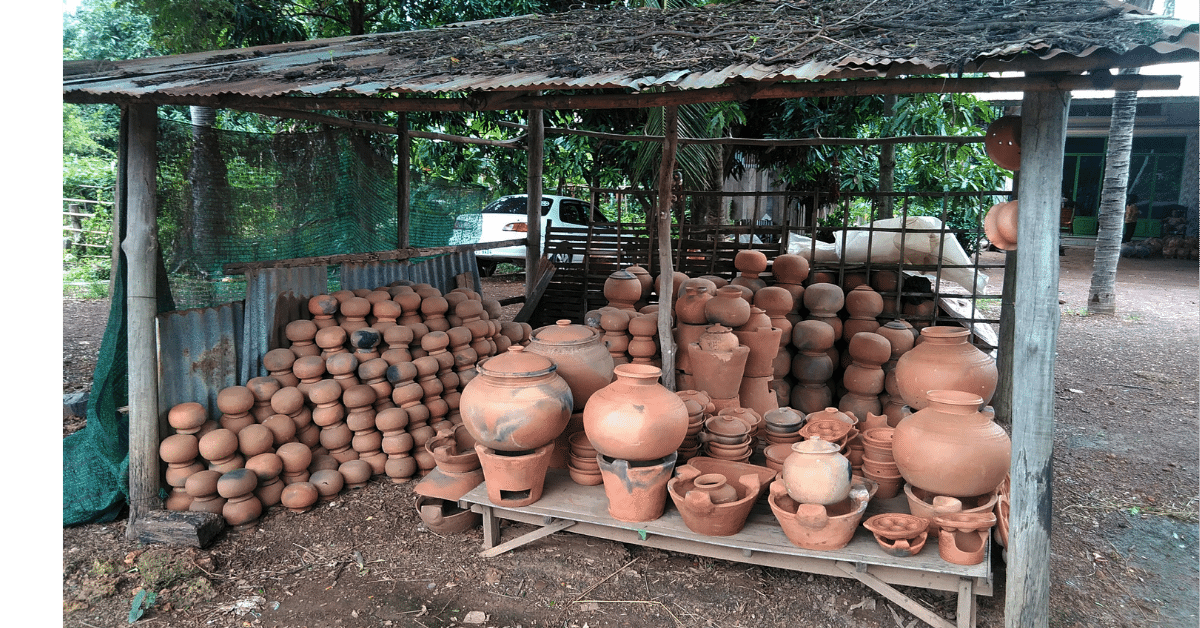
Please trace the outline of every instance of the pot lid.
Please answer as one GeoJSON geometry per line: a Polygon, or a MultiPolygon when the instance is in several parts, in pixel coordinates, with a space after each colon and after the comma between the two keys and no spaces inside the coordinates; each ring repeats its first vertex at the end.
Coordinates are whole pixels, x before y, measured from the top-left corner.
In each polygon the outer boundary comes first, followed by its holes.
{"type": "Polygon", "coordinates": [[[480,362],[476,367],[482,374],[497,377],[507,378],[522,377],[535,377],[548,374],[556,370],[555,364],[545,357],[525,351],[525,347],[521,345],[511,345],[507,352],[480,362]]]}
{"type": "Polygon", "coordinates": [[[538,342],[548,344],[576,343],[583,340],[590,340],[597,335],[595,331],[588,327],[580,325],[574,325],[567,319],[557,320],[555,325],[543,327],[534,332],[533,338],[538,342]]]}

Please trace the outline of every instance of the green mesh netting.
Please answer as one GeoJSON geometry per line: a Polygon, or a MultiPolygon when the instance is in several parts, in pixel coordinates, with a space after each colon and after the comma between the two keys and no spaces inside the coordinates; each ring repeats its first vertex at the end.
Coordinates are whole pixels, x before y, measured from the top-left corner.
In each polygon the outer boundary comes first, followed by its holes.
{"type": "MultiPolygon", "coordinates": [[[[397,211],[395,138],[336,129],[308,133],[264,134],[225,131],[162,120],[158,126],[158,229],[160,252],[159,311],[214,306],[245,298],[244,278],[224,275],[223,264],[392,250],[397,246],[397,211]]],[[[123,253],[117,264],[110,311],[89,398],[86,428],[64,439],[63,521],[67,525],[115,520],[128,498],[128,421],[117,409],[127,404],[126,265],[123,253]]],[[[483,186],[417,181],[410,184],[410,247],[444,246],[450,243],[455,216],[480,212],[490,195],[483,186]]],[[[330,290],[337,289],[337,267],[330,267],[330,290]]]]}

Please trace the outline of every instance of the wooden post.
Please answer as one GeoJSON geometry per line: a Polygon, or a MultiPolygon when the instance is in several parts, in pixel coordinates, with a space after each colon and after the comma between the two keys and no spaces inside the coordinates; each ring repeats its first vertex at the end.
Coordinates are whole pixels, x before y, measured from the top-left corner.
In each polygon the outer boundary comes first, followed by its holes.
{"type": "Polygon", "coordinates": [[[674,271],[670,235],[675,158],[678,144],[678,111],[676,106],[664,107],[664,140],[658,180],[659,184],[657,204],[657,226],[658,256],[660,268],[658,291],[659,296],[658,331],[662,364],[661,384],[670,390],[675,392],[675,347],[672,329],[672,315],[674,295],[673,280],[674,271]]]}
{"type": "Polygon", "coordinates": [[[526,251],[525,294],[527,298],[531,297],[535,289],[536,271],[541,254],[541,212],[544,141],[544,121],[541,109],[530,109],[529,114],[527,189],[528,200],[527,209],[527,240],[526,251]]]}
{"type": "MultiPolygon", "coordinates": [[[[1011,400],[1013,384],[1012,353],[1015,330],[1014,300],[1016,292],[1017,266],[1017,252],[1008,250],[1005,254],[1005,267],[1002,288],[997,358],[998,374],[997,388],[991,402],[995,415],[996,421],[1010,428],[1012,424],[1011,400]]],[[[1019,197],[1019,172],[1014,172],[1013,177],[1013,200],[1019,197]]]]}
{"type": "Polygon", "coordinates": [[[1054,429],[1054,365],[1059,317],[1058,295],[1059,271],[1058,247],[1062,165],[1070,91],[1026,92],[1022,103],[1021,214],[1018,227],[1017,278],[1014,300],[1014,319],[1023,329],[1013,337],[1012,366],[1014,377],[1011,400],[1012,424],[1011,504],[1005,619],[1006,628],[1043,628],[1049,625],[1050,531],[1052,503],[1052,456],[1054,429]]]}
{"type": "Polygon", "coordinates": [[[136,539],[138,525],[148,512],[162,507],[159,495],[159,461],[158,372],[155,323],[157,311],[156,278],[157,243],[156,236],[156,107],[152,105],[129,105],[124,113],[128,117],[127,204],[128,210],[126,234],[121,246],[127,260],[128,384],[129,412],[129,519],[126,530],[126,539],[136,539]]]}
{"type": "Polygon", "coordinates": [[[397,126],[398,137],[397,142],[397,248],[406,248],[410,246],[411,215],[410,210],[410,175],[411,141],[406,113],[400,111],[397,126]]]}

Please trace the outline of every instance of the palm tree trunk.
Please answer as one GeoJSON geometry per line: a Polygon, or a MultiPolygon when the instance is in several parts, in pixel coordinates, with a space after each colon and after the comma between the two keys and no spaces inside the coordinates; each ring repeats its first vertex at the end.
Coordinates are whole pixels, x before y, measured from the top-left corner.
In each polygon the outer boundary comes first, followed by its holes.
{"type": "Polygon", "coordinates": [[[1116,275],[1120,256],[1133,132],[1137,103],[1137,91],[1116,92],[1114,96],[1107,157],[1099,210],[1098,229],[1091,282],[1088,299],[1088,313],[1113,315],[1116,310],[1116,275]]]}

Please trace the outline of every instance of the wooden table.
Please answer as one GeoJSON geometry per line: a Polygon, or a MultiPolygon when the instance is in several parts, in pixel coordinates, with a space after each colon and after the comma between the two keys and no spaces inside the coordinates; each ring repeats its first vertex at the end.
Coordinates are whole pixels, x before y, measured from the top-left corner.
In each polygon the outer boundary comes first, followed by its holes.
{"type": "MultiPolygon", "coordinates": [[[[805,550],[790,543],[764,499],[757,504],[742,532],[728,537],[704,536],[689,530],[669,497],[664,516],[651,522],[630,523],[610,518],[603,486],[582,486],[573,482],[565,471],[551,468],[547,475],[543,496],[535,503],[522,507],[497,506],[489,500],[485,483],[464,495],[459,504],[483,515],[484,556],[495,556],[562,530],[579,534],[689,554],[804,572],[856,579],[930,625],[939,628],[974,628],[976,616],[975,595],[993,595],[990,547],[982,563],[971,566],[954,565],[941,559],[933,536],[918,555],[900,558],[884,553],[870,532],[860,526],[848,546],[835,551],[805,550]],[[901,585],[958,593],[957,623],[947,620],[891,586],[901,585]],[[501,518],[539,526],[541,528],[501,544],[499,526],[501,518]]],[[[883,512],[908,512],[907,501],[902,495],[888,500],[872,500],[863,518],[883,512]]]]}

